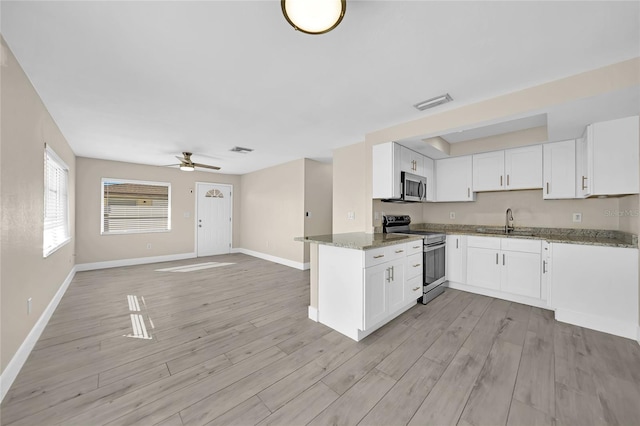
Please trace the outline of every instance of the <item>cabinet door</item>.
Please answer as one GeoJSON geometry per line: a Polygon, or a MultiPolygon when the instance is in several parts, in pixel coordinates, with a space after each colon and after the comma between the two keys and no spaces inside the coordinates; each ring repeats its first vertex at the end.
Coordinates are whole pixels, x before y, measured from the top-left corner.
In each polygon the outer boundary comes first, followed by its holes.
{"type": "Polygon", "coordinates": [[[492,249],[469,247],[467,250],[467,284],[490,289],[500,290],[501,266],[499,263],[499,251],[492,249]]]}
{"type": "Polygon", "coordinates": [[[435,161],[436,181],[436,201],[442,202],[451,201],[474,201],[474,196],[472,189],[472,156],[464,156],[437,160],[435,161]]]}
{"type": "Polygon", "coordinates": [[[591,195],[601,195],[634,194],[638,193],[639,187],[638,177],[639,171],[639,120],[638,115],[626,118],[596,123],[589,126],[591,131],[587,132],[587,137],[593,141],[586,146],[592,152],[592,170],[591,195]]]}
{"type": "Polygon", "coordinates": [[[369,268],[365,268],[364,272],[365,276],[364,285],[364,326],[365,330],[369,327],[383,320],[387,315],[388,308],[387,293],[387,283],[390,281],[391,273],[390,263],[384,263],[369,268]]]}
{"type": "Polygon", "coordinates": [[[406,289],[404,277],[404,272],[406,261],[389,262],[391,276],[389,280],[386,284],[387,290],[388,310],[387,314],[392,314],[405,306],[405,302],[406,298],[405,293],[406,289]]]}
{"type": "Polygon", "coordinates": [[[426,201],[435,201],[435,185],[434,160],[428,157],[424,157],[424,170],[427,181],[426,188],[427,186],[426,201]]]}
{"type": "Polygon", "coordinates": [[[393,142],[386,143],[373,146],[372,179],[372,198],[377,199],[396,199],[401,197],[401,175],[400,168],[401,146],[393,142]]]}
{"type": "Polygon", "coordinates": [[[405,147],[401,147],[400,166],[402,171],[410,173],[421,176],[424,176],[424,164],[422,155],[410,149],[405,147]]]}
{"type": "Polygon", "coordinates": [[[543,199],[566,199],[575,198],[576,194],[576,144],[575,140],[569,140],[567,141],[543,144],[543,172],[544,178],[543,199]]]}
{"type": "Polygon", "coordinates": [[[448,235],[446,243],[446,272],[447,280],[450,281],[460,283],[466,283],[466,236],[456,235],[448,235]]]}
{"type": "Polygon", "coordinates": [[[502,251],[500,258],[502,268],[501,275],[501,290],[510,293],[539,299],[541,296],[541,258],[540,254],[519,252],[502,251]]]}
{"type": "Polygon", "coordinates": [[[492,191],[504,189],[504,151],[498,151],[473,155],[473,191],[492,191]]]}
{"type": "Polygon", "coordinates": [[[505,182],[505,189],[509,190],[542,188],[542,145],[535,145],[521,148],[509,149],[505,151],[505,171],[506,175],[505,182]]]}

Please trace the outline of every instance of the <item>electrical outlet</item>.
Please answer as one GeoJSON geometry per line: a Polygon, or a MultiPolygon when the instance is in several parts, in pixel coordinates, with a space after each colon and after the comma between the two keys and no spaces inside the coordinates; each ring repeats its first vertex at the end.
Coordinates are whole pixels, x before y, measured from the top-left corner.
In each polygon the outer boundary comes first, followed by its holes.
{"type": "Polygon", "coordinates": [[[573,222],[579,223],[582,222],[582,214],[580,213],[573,213],[573,222]]]}
{"type": "Polygon", "coordinates": [[[449,216],[451,220],[455,219],[456,215],[455,212],[450,212],[450,215],[449,216]]]}
{"type": "Polygon", "coordinates": [[[348,212],[347,216],[348,220],[355,220],[355,212],[348,212]]]}
{"type": "Polygon", "coordinates": [[[151,243],[147,243],[146,246],[147,249],[151,249],[151,243]]]}
{"type": "Polygon", "coordinates": [[[184,218],[190,218],[190,212],[186,211],[188,212],[184,212],[183,215],[184,218]]]}
{"type": "Polygon", "coordinates": [[[32,299],[31,297],[27,299],[27,314],[30,315],[32,307],[32,299]]]}

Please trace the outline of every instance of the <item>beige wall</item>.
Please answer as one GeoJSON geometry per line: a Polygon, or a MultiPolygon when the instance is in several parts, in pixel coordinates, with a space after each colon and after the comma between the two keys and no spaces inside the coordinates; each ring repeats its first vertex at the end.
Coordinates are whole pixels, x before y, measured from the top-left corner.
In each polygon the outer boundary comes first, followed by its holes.
{"type": "Polygon", "coordinates": [[[548,141],[547,126],[538,127],[482,138],[451,144],[450,151],[450,156],[458,156],[476,153],[487,152],[547,142],[548,141]]]}
{"type": "MultiPolygon", "coordinates": [[[[305,158],[304,181],[305,185],[304,192],[304,236],[332,234],[332,203],[333,181],[332,177],[333,169],[331,164],[323,163],[305,158]],[[305,216],[308,211],[309,216],[305,216]]],[[[307,263],[310,259],[309,244],[304,244],[304,262],[307,263]]]]}
{"type": "Polygon", "coordinates": [[[74,244],[76,232],[74,226],[76,166],[75,156],[15,58],[2,39],[2,56],[0,101],[2,105],[1,130],[0,181],[3,187],[0,198],[1,208],[0,281],[1,309],[0,320],[2,325],[0,359],[0,364],[3,371],[27,336],[74,266],[74,244]],[[69,165],[69,194],[71,242],[62,247],[45,259],[43,253],[44,168],[43,163],[45,141],[69,165]],[[27,316],[27,300],[32,297],[32,312],[27,316]]]}
{"type": "Polygon", "coordinates": [[[295,237],[304,236],[304,217],[305,159],[300,159],[280,165],[261,170],[241,176],[241,242],[240,247],[250,250],[286,259],[295,262],[304,263],[304,243],[294,241],[295,237]]]}
{"type": "MultiPolygon", "coordinates": [[[[371,209],[367,210],[366,189],[366,144],[362,142],[334,150],[333,155],[333,233],[363,232],[367,221],[367,217],[371,215],[371,209]],[[353,212],[355,216],[353,220],[348,219],[348,212],[353,212]]],[[[369,202],[370,198],[371,191],[369,191],[369,202]]]]}
{"type": "Polygon", "coordinates": [[[77,264],[158,256],[195,253],[195,198],[196,182],[207,182],[233,185],[233,228],[232,247],[238,247],[241,236],[240,215],[240,176],[206,172],[183,172],[178,169],[78,157],[77,162],[77,185],[76,226],[78,238],[76,244],[77,264]],[[101,205],[101,178],[111,178],[166,182],[171,183],[171,232],[122,235],[100,235],[101,205]],[[151,243],[151,248],[147,249],[147,243],[151,243]]]}
{"type": "Polygon", "coordinates": [[[639,215],[639,195],[632,195],[630,196],[622,197],[618,199],[619,201],[618,211],[620,212],[619,221],[619,230],[632,233],[637,235],[640,234],[639,215]]]}
{"type": "Polygon", "coordinates": [[[572,200],[542,200],[542,190],[523,190],[521,191],[487,192],[477,194],[476,202],[444,203],[429,203],[423,205],[422,221],[432,223],[446,223],[480,225],[504,226],[506,209],[510,207],[513,211],[515,226],[578,228],[619,230],[619,218],[614,215],[607,216],[606,211],[618,211],[619,198],[572,200]],[[572,219],[572,213],[582,213],[582,223],[574,223],[572,219]],[[455,212],[455,220],[449,219],[449,212],[455,212]]]}

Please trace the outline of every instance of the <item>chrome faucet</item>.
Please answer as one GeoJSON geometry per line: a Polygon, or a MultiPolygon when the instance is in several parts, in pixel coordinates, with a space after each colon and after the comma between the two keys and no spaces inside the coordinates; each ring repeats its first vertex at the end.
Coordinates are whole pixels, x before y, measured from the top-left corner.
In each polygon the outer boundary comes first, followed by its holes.
{"type": "Polygon", "coordinates": [[[506,211],[505,230],[505,234],[507,234],[513,231],[514,230],[513,221],[514,220],[513,213],[510,207],[506,211]]]}

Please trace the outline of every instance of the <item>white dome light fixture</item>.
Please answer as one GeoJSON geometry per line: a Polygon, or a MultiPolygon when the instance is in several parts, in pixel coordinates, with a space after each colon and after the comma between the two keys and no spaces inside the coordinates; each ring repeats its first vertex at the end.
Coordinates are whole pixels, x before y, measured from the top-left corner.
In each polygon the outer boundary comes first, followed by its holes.
{"type": "Polygon", "coordinates": [[[194,166],[189,164],[184,163],[180,165],[180,170],[183,171],[194,171],[195,167],[194,166]]]}
{"type": "Polygon", "coordinates": [[[346,0],[281,0],[281,6],[284,16],[294,29],[309,34],[323,34],[330,31],[339,25],[343,18],[346,10],[346,0]]]}

